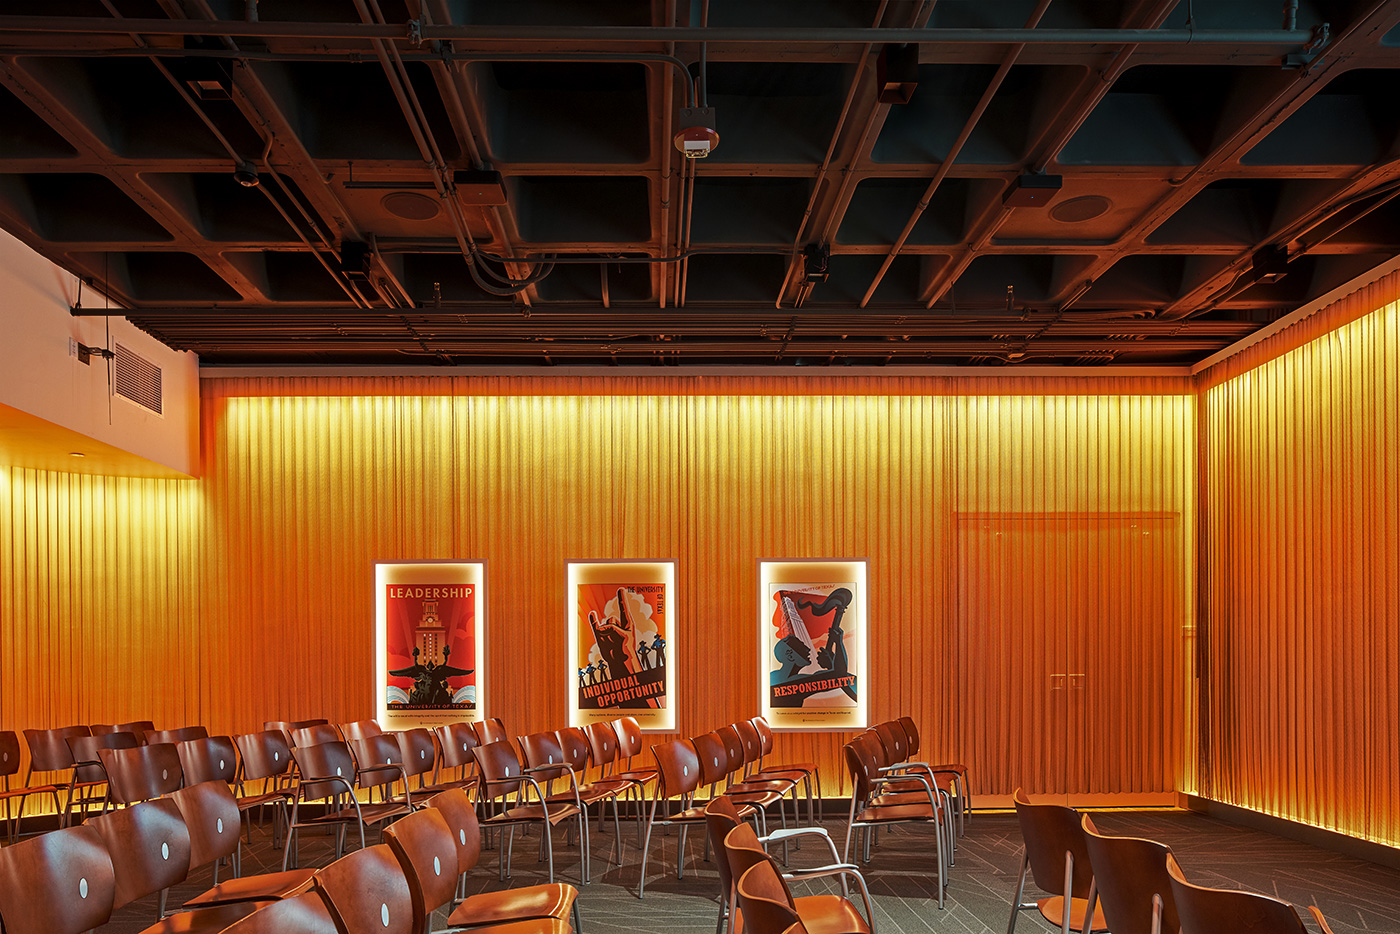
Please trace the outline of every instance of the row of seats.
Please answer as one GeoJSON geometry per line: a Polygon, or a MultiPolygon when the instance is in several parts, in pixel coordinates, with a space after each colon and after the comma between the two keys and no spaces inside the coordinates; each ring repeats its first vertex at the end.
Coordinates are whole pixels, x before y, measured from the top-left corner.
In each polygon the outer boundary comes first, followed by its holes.
{"type": "Polygon", "coordinates": [[[463,897],[465,874],[475,866],[482,846],[474,804],[462,789],[442,793],[386,831],[387,843],[358,850],[319,870],[298,870],[232,879],[215,885],[173,913],[166,912],[164,891],[186,879],[191,870],[237,852],[238,809],[227,784],[215,781],[189,786],[161,799],[138,804],[0,849],[0,920],[7,934],[77,934],[108,922],[114,909],[159,893],[159,920],[142,934],[203,934],[226,930],[234,934],[269,934],[294,930],[308,934],[428,934],[432,911],[453,902],[449,925],[489,934],[530,934],[568,934],[577,927],[576,889],[566,885],[542,885],[463,897]]]}
{"type": "MultiPolygon", "coordinates": [[[[1089,816],[1062,805],[1032,803],[1018,787],[1014,799],[1025,847],[1020,875],[1012,901],[1008,934],[1013,934],[1021,911],[1036,910],[1063,934],[1111,931],[1115,934],[1205,934],[1248,930],[1252,934],[1308,934],[1296,908],[1286,902],[1260,894],[1207,887],[1188,881],[1169,846],[1148,839],[1102,835],[1089,816]],[[1027,876],[1050,897],[1024,902],[1027,876]]],[[[1309,909],[1325,934],[1332,934],[1326,919],[1314,905],[1309,909]]]]}

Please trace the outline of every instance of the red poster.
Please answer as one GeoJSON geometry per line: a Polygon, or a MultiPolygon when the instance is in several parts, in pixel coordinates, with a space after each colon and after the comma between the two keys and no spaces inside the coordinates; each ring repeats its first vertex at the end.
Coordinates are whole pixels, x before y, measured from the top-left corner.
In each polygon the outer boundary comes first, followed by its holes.
{"type": "Polygon", "coordinates": [[[387,665],[384,673],[389,711],[440,710],[476,711],[478,679],[475,670],[475,597],[473,585],[460,584],[387,584],[385,638],[387,665]]]}
{"type": "Polygon", "coordinates": [[[661,583],[606,584],[588,583],[578,585],[578,710],[625,709],[664,709],[667,705],[666,586],[661,583]]]}

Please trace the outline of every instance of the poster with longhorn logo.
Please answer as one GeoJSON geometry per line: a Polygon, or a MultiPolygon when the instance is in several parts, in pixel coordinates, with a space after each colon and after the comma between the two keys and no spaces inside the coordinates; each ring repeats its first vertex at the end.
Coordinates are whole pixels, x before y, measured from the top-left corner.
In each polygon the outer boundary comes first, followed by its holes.
{"type": "Polygon", "coordinates": [[[805,559],[760,561],[760,691],[762,713],[774,729],[860,729],[865,727],[869,684],[866,672],[868,623],[866,614],[867,562],[863,559],[805,559]]]}
{"type": "Polygon", "coordinates": [[[675,562],[575,562],[568,564],[569,614],[568,618],[569,648],[568,690],[571,725],[578,726],[632,715],[644,730],[669,731],[675,728],[675,666],[669,663],[676,653],[675,562]]]}
{"type": "Polygon", "coordinates": [[[386,731],[484,719],[484,564],[478,563],[425,561],[421,562],[377,562],[375,568],[377,653],[375,671],[378,722],[386,731]]]}

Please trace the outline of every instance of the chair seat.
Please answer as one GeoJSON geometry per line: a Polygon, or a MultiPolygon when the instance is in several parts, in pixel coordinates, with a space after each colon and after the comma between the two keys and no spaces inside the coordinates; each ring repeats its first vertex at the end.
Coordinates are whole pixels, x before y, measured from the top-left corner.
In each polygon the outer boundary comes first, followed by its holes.
{"type": "Polygon", "coordinates": [[[297,869],[286,871],[232,878],[217,884],[205,892],[185,902],[185,907],[202,907],[260,900],[280,900],[300,894],[310,888],[315,873],[315,869],[297,869]]]}
{"type": "Polygon", "coordinates": [[[933,810],[926,802],[921,805],[916,804],[876,805],[864,808],[855,817],[857,823],[878,823],[923,820],[933,820],[935,816],[933,810]]]}
{"type": "Polygon", "coordinates": [[[911,790],[888,794],[882,794],[874,798],[869,802],[872,806],[879,807],[914,805],[926,808],[938,806],[935,804],[930,806],[929,793],[923,785],[916,785],[911,790]]]}
{"type": "Polygon", "coordinates": [[[635,783],[633,781],[613,779],[611,778],[585,784],[579,788],[581,795],[588,789],[595,789],[604,796],[609,797],[624,793],[635,783]]]}
{"type": "Polygon", "coordinates": [[[808,934],[869,934],[869,926],[850,900],[836,895],[816,895],[794,898],[796,910],[808,934]]]}
{"type": "Polygon", "coordinates": [[[237,798],[237,804],[240,811],[244,811],[267,804],[287,803],[291,796],[288,792],[279,791],[241,797],[237,798]]]}
{"type": "Polygon", "coordinates": [[[143,930],[140,934],[211,934],[221,931],[260,908],[273,903],[269,900],[222,905],[196,910],[175,912],[143,930]]]}
{"type": "Polygon", "coordinates": [[[801,762],[797,763],[781,763],[765,767],[764,772],[771,771],[795,771],[799,772],[812,773],[818,770],[815,763],[801,762]]]}
{"type": "MultiPolygon", "coordinates": [[[[609,799],[615,796],[615,792],[599,790],[590,786],[580,786],[577,799],[585,808],[598,801],[609,799]]],[[[571,804],[576,801],[574,791],[568,791],[546,796],[546,802],[552,806],[556,804],[571,804]]]]}
{"type": "MultiPolygon", "coordinates": [[[[546,814],[545,809],[539,805],[522,805],[505,809],[503,813],[493,816],[480,823],[486,824],[497,824],[544,821],[546,814]]],[[[571,803],[561,803],[550,808],[548,812],[548,819],[551,824],[556,824],[580,813],[580,809],[571,803]]]]}
{"type": "MultiPolygon", "coordinates": [[[[1062,926],[1064,900],[1062,896],[1052,896],[1037,900],[1037,908],[1045,919],[1057,928],[1062,926]]],[[[1070,929],[1076,931],[1083,931],[1087,899],[1070,898],[1070,929]]],[[[1102,902],[1097,902],[1093,915],[1091,931],[1102,932],[1108,929],[1102,910],[1102,902]]]]}
{"type": "Polygon", "coordinates": [[[568,921],[555,918],[544,918],[508,921],[487,925],[455,923],[455,926],[481,934],[572,934],[572,927],[568,921]]]}
{"type": "MultiPolygon", "coordinates": [[[[364,823],[371,824],[409,814],[414,810],[405,804],[390,803],[386,804],[360,804],[358,817],[363,819],[364,823]]],[[[354,807],[341,809],[318,817],[301,819],[301,823],[316,823],[353,821],[357,819],[357,813],[354,807]]]]}
{"type": "Polygon", "coordinates": [[[783,795],[795,787],[795,783],[786,781],[764,781],[754,782],[747,781],[729,784],[726,788],[726,794],[742,794],[772,792],[783,795]]]}
{"type": "MultiPolygon", "coordinates": [[[[61,787],[54,785],[23,787],[4,790],[0,790],[0,799],[38,794],[56,793],[61,787]]],[[[62,787],[66,789],[67,785],[62,787]]]]}
{"type": "Polygon", "coordinates": [[[660,775],[657,769],[638,769],[617,773],[609,777],[609,780],[620,780],[629,782],[641,782],[643,783],[657,779],[660,775]]]}
{"type": "Polygon", "coordinates": [[[462,901],[451,913],[448,920],[448,927],[475,927],[504,924],[509,922],[556,919],[567,920],[579,891],[572,885],[561,883],[528,886],[473,895],[462,901]]]}
{"type": "MultiPolygon", "coordinates": [[[[783,796],[776,792],[758,792],[754,793],[734,794],[727,795],[736,806],[742,804],[765,808],[781,800],[783,796]]],[[[748,808],[752,811],[753,807],[748,808]]]]}
{"type": "Polygon", "coordinates": [[[808,771],[797,769],[778,769],[765,769],[750,776],[751,779],[762,781],[785,781],[794,783],[804,781],[808,776],[808,771]]]}

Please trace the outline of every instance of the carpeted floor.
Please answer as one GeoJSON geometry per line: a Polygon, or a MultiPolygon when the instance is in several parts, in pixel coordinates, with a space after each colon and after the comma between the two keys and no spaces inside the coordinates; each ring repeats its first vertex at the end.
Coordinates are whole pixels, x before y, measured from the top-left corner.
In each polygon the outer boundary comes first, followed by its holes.
{"type": "MultiPolygon", "coordinates": [[[[1207,885],[1257,890],[1304,906],[1317,903],[1337,934],[1400,933],[1400,871],[1188,812],[1097,812],[1095,822],[1103,832],[1146,837],[1170,844],[1188,877],[1207,885]]],[[[864,872],[873,899],[878,934],[914,934],[931,930],[956,934],[1002,934],[1021,860],[1021,837],[1014,813],[989,813],[976,815],[960,840],[945,909],[938,910],[932,876],[931,836],[923,827],[884,835],[864,872]]],[[[645,900],[637,899],[640,852],[632,825],[623,824],[623,866],[605,860],[616,841],[610,827],[601,832],[593,825],[593,884],[582,887],[579,902],[582,925],[589,934],[648,931],[670,934],[709,934],[716,926],[719,882],[712,863],[701,861],[703,835],[692,832],[687,840],[685,878],[675,879],[677,835],[653,838],[645,900]]],[[[512,885],[545,881],[545,864],[538,861],[538,838],[516,838],[512,885]]],[[[269,832],[254,829],[253,844],[244,848],[244,872],[280,870],[281,850],[272,846],[269,832]]],[[[119,910],[106,930],[112,934],[135,934],[154,920],[154,899],[145,899],[119,910]]],[[[497,876],[498,850],[490,850],[468,880],[471,892],[503,887],[497,876]]],[[[307,835],[301,843],[301,865],[325,865],[333,855],[329,838],[307,835]]],[[[557,879],[578,883],[578,849],[557,841],[555,851],[557,879]]],[[[206,868],[171,895],[171,905],[208,887],[209,876],[206,868]]],[[[825,863],[821,848],[811,843],[791,855],[792,865],[825,863]]],[[[1050,931],[1035,912],[1021,914],[1017,929],[1026,934],[1050,931]]],[[[798,886],[800,895],[834,890],[835,882],[819,881],[798,886]]],[[[840,848],[844,832],[841,821],[826,822],[840,848]]],[[[1303,910],[1310,932],[1317,927],[1303,910]]]]}

